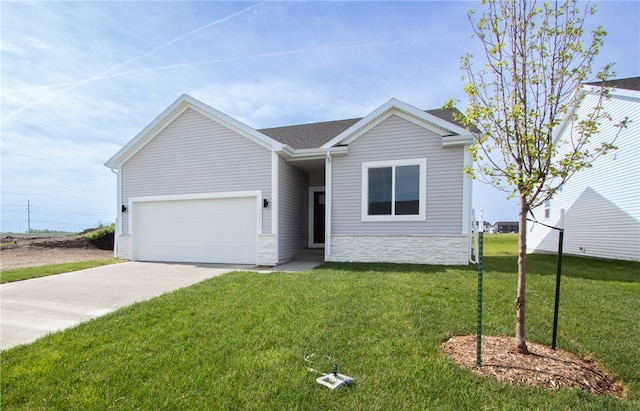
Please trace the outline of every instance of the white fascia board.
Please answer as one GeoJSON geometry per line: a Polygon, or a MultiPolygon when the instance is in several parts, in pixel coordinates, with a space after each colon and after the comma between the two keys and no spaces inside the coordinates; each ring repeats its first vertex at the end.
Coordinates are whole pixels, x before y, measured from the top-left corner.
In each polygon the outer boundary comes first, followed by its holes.
{"type": "MultiPolygon", "coordinates": [[[[556,143],[564,131],[567,126],[571,123],[573,116],[580,105],[588,94],[596,95],[601,91],[601,86],[591,85],[583,85],[574,91],[569,101],[574,104],[563,118],[560,123],[553,131],[552,141],[556,143]]],[[[628,98],[640,100],[640,91],[625,89],[611,88],[610,93],[610,98],[628,98]]],[[[606,105],[606,100],[602,103],[606,105]]]]}
{"type": "Polygon", "coordinates": [[[440,139],[442,139],[442,147],[444,148],[459,147],[473,144],[475,138],[470,133],[465,135],[460,135],[444,136],[440,139]]]}
{"type": "Polygon", "coordinates": [[[324,148],[350,143],[372,128],[392,115],[397,115],[420,126],[428,129],[443,137],[452,134],[468,135],[469,131],[463,128],[394,98],[392,98],[384,104],[337,136],[322,146],[324,148]]]}
{"type": "Polygon", "coordinates": [[[184,93],[178,99],[159,115],[110,159],[104,165],[110,168],[118,168],[128,160],[185,111],[190,108],[199,113],[268,149],[274,151],[281,149],[283,145],[269,137],[233,118],[184,93]]]}
{"type": "Polygon", "coordinates": [[[148,142],[151,138],[146,139],[148,136],[157,134],[165,128],[170,122],[184,111],[187,105],[184,101],[185,93],[160,114],[148,125],[124,146],[112,157],[104,165],[110,168],[119,168],[123,163],[148,142]]]}
{"type": "MultiPolygon", "coordinates": [[[[612,97],[628,97],[633,98],[640,99],[640,90],[621,89],[621,88],[610,87],[610,93],[612,97]]],[[[586,93],[598,93],[601,87],[596,85],[583,85],[583,91],[586,93]]]]}
{"type": "Polygon", "coordinates": [[[183,96],[185,100],[189,102],[196,111],[216,122],[221,124],[230,129],[246,137],[264,147],[273,151],[280,150],[283,146],[283,144],[265,135],[234,118],[223,113],[188,95],[184,94],[183,96]]]}
{"type": "Polygon", "coordinates": [[[324,159],[328,153],[333,156],[342,156],[348,154],[348,147],[346,146],[322,148],[300,149],[294,149],[287,145],[277,152],[282,155],[287,161],[309,160],[318,159],[324,159]]]}

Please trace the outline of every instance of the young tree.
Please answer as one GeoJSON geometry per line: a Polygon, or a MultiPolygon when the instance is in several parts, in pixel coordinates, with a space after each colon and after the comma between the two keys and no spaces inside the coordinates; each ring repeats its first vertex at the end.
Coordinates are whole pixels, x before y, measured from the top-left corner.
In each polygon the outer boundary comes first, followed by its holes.
{"type": "MultiPolygon", "coordinates": [[[[615,148],[612,144],[590,145],[590,139],[597,131],[599,123],[608,118],[601,104],[608,95],[607,88],[601,87],[597,105],[590,110],[586,118],[573,118],[573,112],[581,97],[581,85],[592,76],[592,64],[599,51],[606,33],[601,27],[591,32],[588,44],[583,44],[585,18],[595,13],[595,7],[574,0],[538,5],[535,1],[517,0],[489,0],[480,2],[488,7],[478,20],[470,10],[469,19],[482,46],[486,63],[478,72],[472,65],[472,55],[462,57],[461,66],[466,82],[465,91],[469,100],[460,120],[477,129],[477,138],[470,150],[475,166],[466,171],[519,198],[519,236],[518,277],[516,305],[516,341],[518,353],[528,353],[525,336],[526,219],[531,210],[547,201],[576,172],[591,165],[595,158],[615,148]],[[554,130],[566,117],[573,121],[573,131],[567,141],[555,141],[554,130]],[[571,147],[568,151],[558,152],[560,146],[571,147]]],[[[611,65],[607,65],[594,76],[603,82],[609,77],[611,65]]],[[[450,101],[445,106],[452,107],[454,102],[450,101]]]]}

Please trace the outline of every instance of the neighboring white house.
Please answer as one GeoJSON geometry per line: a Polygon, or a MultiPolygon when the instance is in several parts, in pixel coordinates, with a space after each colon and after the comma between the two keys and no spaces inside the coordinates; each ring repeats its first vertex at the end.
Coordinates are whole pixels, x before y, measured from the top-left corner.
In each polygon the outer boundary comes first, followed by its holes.
{"type": "MultiPolygon", "coordinates": [[[[596,160],[591,168],[585,169],[572,176],[556,195],[544,205],[534,210],[535,219],[545,224],[565,228],[563,253],[583,256],[640,261],[640,77],[608,81],[605,86],[614,87],[611,98],[604,103],[605,109],[612,117],[612,121],[603,121],[594,143],[611,142],[617,134],[614,144],[619,148],[596,160]],[[619,129],[613,126],[625,118],[629,118],[628,128],[624,129],[618,134],[619,129]],[[561,219],[561,210],[564,210],[564,220],[561,219]]],[[[558,231],[528,221],[527,244],[529,253],[557,252],[558,231]]],[[[581,105],[577,109],[577,116],[583,116],[597,101],[594,92],[598,86],[587,84],[581,105]]],[[[559,138],[563,140],[570,132],[570,121],[560,125],[559,138]]]]}
{"type": "Polygon", "coordinates": [[[324,248],[325,261],[354,261],[443,264],[466,264],[470,258],[471,182],[462,171],[471,161],[467,148],[473,141],[470,132],[455,122],[450,111],[440,110],[423,111],[393,98],[363,118],[256,130],[184,94],[104,164],[117,173],[117,195],[116,256],[130,260],[275,265],[291,260],[299,250],[311,247],[324,248]]]}

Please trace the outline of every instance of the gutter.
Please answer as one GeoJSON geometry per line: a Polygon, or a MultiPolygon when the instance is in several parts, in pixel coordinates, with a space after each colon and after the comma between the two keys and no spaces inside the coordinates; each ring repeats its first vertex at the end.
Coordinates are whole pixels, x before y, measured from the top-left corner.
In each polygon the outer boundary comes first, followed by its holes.
{"type": "Polygon", "coordinates": [[[283,145],[281,149],[276,151],[276,152],[280,154],[288,161],[292,161],[315,160],[324,159],[328,156],[344,156],[348,154],[348,146],[342,146],[325,148],[295,149],[287,145],[283,145]]]}

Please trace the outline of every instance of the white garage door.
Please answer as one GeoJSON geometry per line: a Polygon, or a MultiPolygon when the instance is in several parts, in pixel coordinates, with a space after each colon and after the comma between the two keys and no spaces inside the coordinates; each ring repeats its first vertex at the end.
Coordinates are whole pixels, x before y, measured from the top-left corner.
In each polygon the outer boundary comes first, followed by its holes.
{"type": "Polygon", "coordinates": [[[133,202],[132,219],[133,260],[142,261],[190,262],[199,263],[228,263],[255,264],[257,257],[257,234],[256,197],[240,197],[235,198],[133,202]]]}

